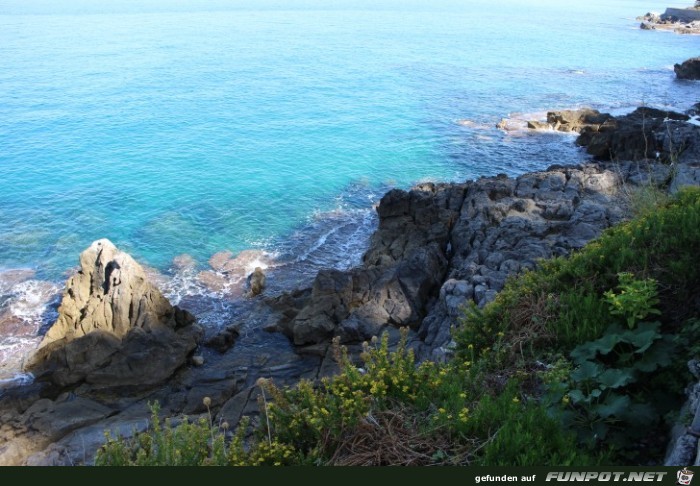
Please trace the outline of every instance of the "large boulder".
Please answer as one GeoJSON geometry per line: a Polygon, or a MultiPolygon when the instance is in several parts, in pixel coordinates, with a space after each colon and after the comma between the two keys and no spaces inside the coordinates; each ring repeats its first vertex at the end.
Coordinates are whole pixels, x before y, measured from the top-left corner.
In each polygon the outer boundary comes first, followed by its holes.
{"type": "Polygon", "coordinates": [[[691,80],[700,80],[700,57],[697,57],[686,60],[681,64],[674,64],[674,70],[678,79],[691,80]]]}
{"type": "Polygon", "coordinates": [[[60,387],[65,387],[85,382],[98,387],[148,387],[162,382],[187,361],[187,357],[194,349],[202,331],[194,322],[194,317],[187,312],[171,305],[158,289],[150,283],[142,267],[129,255],[119,250],[108,240],[103,239],[95,242],[80,255],[80,270],[68,279],[59,310],[59,317],[46,334],[37,351],[26,367],[38,377],[60,387]]]}

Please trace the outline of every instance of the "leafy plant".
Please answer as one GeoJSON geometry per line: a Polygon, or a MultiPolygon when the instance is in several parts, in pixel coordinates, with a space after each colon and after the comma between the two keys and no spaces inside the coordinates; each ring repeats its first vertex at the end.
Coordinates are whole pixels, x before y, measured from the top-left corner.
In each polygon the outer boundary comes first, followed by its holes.
{"type": "Polygon", "coordinates": [[[660,322],[638,322],[638,320],[660,312],[653,306],[659,302],[656,296],[656,284],[652,279],[638,280],[628,273],[620,273],[620,294],[608,291],[604,294],[613,315],[619,315],[626,319],[627,329],[617,324],[611,324],[601,338],[577,346],[570,354],[574,367],[565,383],[550,385],[550,402],[565,404],[561,417],[564,423],[577,429],[582,440],[590,445],[606,440],[611,440],[620,447],[627,447],[631,440],[642,435],[661,418],[661,414],[649,400],[635,400],[635,387],[648,375],[672,363],[673,349],[673,340],[671,336],[661,334],[660,322]]]}
{"type": "Polygon", "coordinates": [[[616,293],[611,290],[606,291],[604,294],[605,299],[609,305],[611,314],[622,316],[626,319],[627,324],[630,329],[634,327],[635,323],[651,314],[660,315],[660,311],[654,307],[660,302],[657,297],[656,282],[654,279],[635,279],[633,274],[629,272],[622,272],[618,274],[620,283],[619,286],[620,292],[616,293]]]}

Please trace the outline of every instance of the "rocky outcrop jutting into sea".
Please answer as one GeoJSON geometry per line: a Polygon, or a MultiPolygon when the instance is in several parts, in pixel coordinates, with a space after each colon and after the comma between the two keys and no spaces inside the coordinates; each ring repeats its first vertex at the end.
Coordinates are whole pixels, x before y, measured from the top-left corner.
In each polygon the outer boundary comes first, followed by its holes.
{"type": "Polygon", "coordinates": [[[687,60],[680,64],[674,64],[674,70],[678,79],[693,80],[700,80],[700,57],[696,57],[687,60]]]}
{"type": "Polygon", "coordinates": [[[643,30],[662,30],[671,31],[680,34],[688,34],[695,35],[700,34],[700,8],[696,5],[695,7],[683,8],[667,8],[665,12],[661,14],[650,12],[636,19],[641,21],[640,28],[643,30]]]}
{"type": "Polygon", "coordinates": [[[68,279],[59,311],[59,317],[46,334],[38,350],[26,368],[40,379],[44,379],[61,388],[85,382],[104,388],[122,386],[147,387],[162,382],[184,363],[200,337],[201,329],[194,324],[194,317],[187,312],[172,306],[156,287],[149,282],[143,269],[131,256],[119,250],[108,240],[103,239],[95,242],[80,255],[80,271],[68,279]]]}
{"type": "Polygon", "coordinates": [[[626,196],[635,185],[667,185],[672,191],[682,185],[700,183],[700,129],[688,121],[688,115],[640,107],[629,115],[617,118],[589,110],[551,113],[547,119],[581,133],[578,142],[599,159],[616,164],[588,164],[578,167],[550,167],[547,171],[526,174],[514,179],[501,175],[464,183],[422,184],[409,191],[392,190],[383,197],[378,207],[379,227],[372,237],[361,266],[345,272],[330,270],[320,272],[309,291],[278,299],[283,315],[277,327],[298,345],[317,345],[337,335],[345,343],[358,342],[400,326],[408,326],[416,332],[423,355],[438,359],[450,340],[450,328],[458,322],[463,306],[471,301],[483,307],[502,288],[508,276],[535,265],[538,259],[567,254],[577,249],[626,216],[626,196]]]}

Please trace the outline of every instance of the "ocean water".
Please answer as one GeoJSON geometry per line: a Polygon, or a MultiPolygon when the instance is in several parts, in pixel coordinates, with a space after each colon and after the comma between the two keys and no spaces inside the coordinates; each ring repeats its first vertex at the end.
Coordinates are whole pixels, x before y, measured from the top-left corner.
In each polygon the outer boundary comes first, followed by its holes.
{"type": "Polygon", "coordinates": [[[494,127],[501,118],[524,118],[547,110],[585,106],[622,113],[640,104],[685,109],[698,100],[698,83],[676,81],[671,65],[698,54],[699,37],[640,31],[633,17],[668,6],[665,2],[592,0],[585,2],[505,0],[440,0],[428,2],[392,0],[111,0],[107,3],[84,0],[0,0],[0,336],[0,353],[31,340],[55,317],[56,291],[77,261],[78,254],[95,239],[106,237],[152,269],[171,298],[197,309],[196,296],[209,295],[209,309],[220,309],[226,292],[196,280],[212,255],[221,251],[260,250],[268,266],[278,269],[277,289],[301,282],[323,266],[347,267],[357,262],[375,222],[372,207],[387,189],[425,181],[458,180],[502,172],[512,175],[558,163],[577,163],[585,158],[565,134],[502,133],[494,127]],[[173,268],[173,257],[190,254],[195,263],[185,268],[173,268]]]}

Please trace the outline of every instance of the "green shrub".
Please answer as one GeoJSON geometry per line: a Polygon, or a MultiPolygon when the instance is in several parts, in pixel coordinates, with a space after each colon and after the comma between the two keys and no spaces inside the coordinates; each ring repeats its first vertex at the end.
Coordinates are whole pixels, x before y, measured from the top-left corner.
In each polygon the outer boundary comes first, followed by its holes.
{"type": "Polygon", "coordinates": [[[609,457],[601,452],[596,455],[580,447],[577,441],[576,434],[563,428],[560,422],[551,416],[545,406],[533,401],[520,401],[517,383],[512,382],[505,388],[504,392],[495,397],[485,396],[480,402],[474,413],[473,422],[477,435],[493,434],[491,439],[487,441],[478,460],[478,464],[494,466],[573,466],[584,466],[608,463],[609,457]]]}
{"type": "Polygon", "coordinates": [[[518,357],[538,355],[546,350],[567,351],[580,344],[600,337],[618,311],[608,306],[613,301],[626,308],[624,312],[643,313],[646,309],[630,309],[635,301],[644,301],[644,293],[656,290],[647,286],[650,278],[659,284],[659,309],[665,316],[660,320],[671,331],[678,331],[678,322],[696,315],[699,310],[692,305],[700,291],[700,267],[697,263],[697,256],[700,252],[700,188],[686,188],[666,205],[633,220],[605,231],[602,236],[568,258],[558,258],[541,262],[538,268],[508,280],[504,289],[483,309],[467,308],[455,337],[461,359],[468,359],[471,354],[470,344],[479,352],[499,350],[501,357],[508,356],[503,347],[510,351],[509,359],[497,364],[509,365],[518,357]],[[610,290],[617,286],[620,273],[640,287],[631,289],[625,282],[620,282],[620,293],[610,290]]]}

